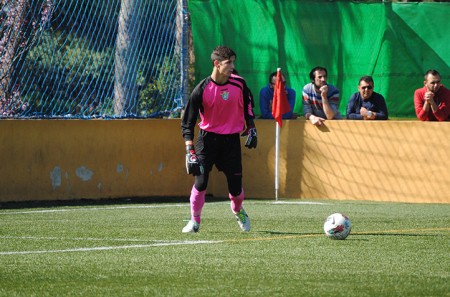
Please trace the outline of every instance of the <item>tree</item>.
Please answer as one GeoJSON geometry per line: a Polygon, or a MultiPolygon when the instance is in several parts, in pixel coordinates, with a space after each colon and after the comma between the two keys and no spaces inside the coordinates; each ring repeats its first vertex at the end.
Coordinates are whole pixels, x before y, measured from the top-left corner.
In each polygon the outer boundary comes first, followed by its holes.
{"type": "Polygon", "coordinates": [[[139,23],[138,18],[138,14],[136,10],[136,0],[122,0],[119,16],[119,23],[116,42],[115,61],[115,74],[114,97],[114,112],[115,116],[125,116],[128,110],[129,111],[136,114],[136,104],[132,104],[136,99],[137,95],[136,74],[137,76],[136,65],[137,61],[135,53],[139,32],[137,24],[139,23]]]}
{"type": "Polygon", "coordinates": [[[2,116],[10,116],[14,114],[17,108],[22,108],[25,106],[19,101],[20,86],[15,84],[13,79],[15,71],[18,70],[24,61],[28,51],[34,43],[34,38],[39,31],[43,28],[50,19],[52,4],[50,0],[37,1],[17,0],[2,0],[2,7],[0,19],[1,24],[0,31],[0,112],[2,116]]]}

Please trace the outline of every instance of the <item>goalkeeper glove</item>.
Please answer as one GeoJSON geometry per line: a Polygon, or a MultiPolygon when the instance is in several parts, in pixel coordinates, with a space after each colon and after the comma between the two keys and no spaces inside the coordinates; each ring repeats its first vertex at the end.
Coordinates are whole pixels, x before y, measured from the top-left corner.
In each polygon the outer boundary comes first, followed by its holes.
{"type": "Polygon", "coordinates": [[[245,146],[250,149],[252,148],[256,148],[257,146],[257,132],[255,127],[254,126],[250,126],[249,128],[248,126],[244,132],[241,136],[247,136],[246,143],[245,141],[245,146]]]}
{"type": "Polygon", "coordinates": [[[186,148],[186,166],[187,174],[191,174],[195,176],[196,176],[200,175],[204,173],[204,169],[202,164],[200,164],[200,163],[197,156],[195,152],[195,149],[193,145],[187,145],[186,148]]]}

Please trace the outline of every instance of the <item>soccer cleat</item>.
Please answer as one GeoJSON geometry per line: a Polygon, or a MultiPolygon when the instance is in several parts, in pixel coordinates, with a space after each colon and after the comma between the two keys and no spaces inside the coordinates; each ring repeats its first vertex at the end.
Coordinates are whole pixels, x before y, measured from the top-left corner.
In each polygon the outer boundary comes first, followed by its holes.
{"type": "Polygon", "coordinates": [[[200,225],[200,224],[190,219],[186,226],[182,229],[182,233],[195,233],[199,231],[200,225]]]}
{"type": "Polygon", "coordinates": [[[243,230],[241,231],[249,232],[250,230],[250,220],[247,214],[243,208],[241,208],[239,212],[234,214],[236,218],[240,228],[243,230]]]}

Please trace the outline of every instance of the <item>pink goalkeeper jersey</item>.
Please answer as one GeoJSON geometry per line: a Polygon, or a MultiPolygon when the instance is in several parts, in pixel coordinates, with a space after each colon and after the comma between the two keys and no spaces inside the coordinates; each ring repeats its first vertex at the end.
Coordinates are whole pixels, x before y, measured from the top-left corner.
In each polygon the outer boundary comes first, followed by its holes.
{"type": "Polygon", "coordinates": [[[244,113],[244,104],[243,100],[242,89],[232,84],[218,85],[211,80],[206,86],[202,95],[203,112],[200,112],[200,120],[199,127],[203,130],[220,134],[232,134],[241,132],[245,126],[244,113]]]}
{"type": "Polygon", "coordinates": [[[186,108],[182,123],[183,135],[186,140],[192,140],[193,136],[193,128],[199,114],[200,120],[199,127],[203,130],[219,134],[233,134],[241,132],[245,127],[246,119],[250,118],[254,118],[251,94],[243,78],[238,76],[232,75],[226,84],[220,85],[216,83],[209,77],[200,82],[193,91],[186,108]]]}

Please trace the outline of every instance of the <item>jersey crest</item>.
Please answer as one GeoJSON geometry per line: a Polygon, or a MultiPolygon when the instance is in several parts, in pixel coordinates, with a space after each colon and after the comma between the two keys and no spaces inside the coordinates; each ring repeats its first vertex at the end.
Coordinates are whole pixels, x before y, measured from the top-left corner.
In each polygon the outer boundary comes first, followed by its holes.
{"type": "Polygon", "coordinates": [[[227,100],[229,99],[229,92],[225,91],[221,93],[221,95],[222,99],[226,101],[227,100]]]}

